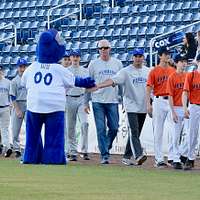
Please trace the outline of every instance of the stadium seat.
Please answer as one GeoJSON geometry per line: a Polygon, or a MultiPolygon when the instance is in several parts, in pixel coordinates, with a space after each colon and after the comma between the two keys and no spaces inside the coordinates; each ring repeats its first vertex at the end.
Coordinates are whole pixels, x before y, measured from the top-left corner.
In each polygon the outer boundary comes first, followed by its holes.
{"type": "Polygon", "coordinates": [[[189,10],[191,5],[191,2],[189,1],[185,1],[182,7],[182,10],[189,10]]]}
{"type": "Polygon", "coordinates": [[[170,2],[172,3],[167,3],[165,7],[165,11],[169,12],[167,11],[171,12],[173,10],[174,4],[175,3],[170,2]]]}
{"type": "Polygon", "coordinates": [[[72,36],[74,40],[79,40],[80,38],[80,36],[82,32],[81,30],[79,31],[73,32],[73,35],[72,36]]]}
{"type": "Polygon", "coordinates": [[[119,6],[115,6],[115,7],[111,9],[111,13],[112,17],[120,17],[120,12],[121,8],[119,6]]]}
{"type": "Polygon", "coordinates": [[[139,28],[137,27],[133,28],[132,28],[129,33],[130,37],[136,37],[136,36],[138,33],[139,28]]]}
{"type": "Polygon", "coordinates": [[[131,39],[133,40],[128,41],[127,45],[127,49],[130,50],[135,48],[136,40],[135,39],[131,39]]]}
{"type": "Polygon", "coordinates": [[[154,5],[149,5],[148,8],[148,12],[151,14],[155,14],[157,9],[157,4],[152,4],[154,5]]]}
{"type": "Polygon", "coordinates": [[[121,8],[121,14],[120,12],[121,16],[122,18],[124,15],[124,17],[128,15],[130,10],[130,7],[129,6],[125,6],[121,8]]]}
{"type": "Polygon", "coordinates": [[[156,12],[162,13],[161,12],[163,13],[165,10],[165,8],[166,4],[164,3],[160,4],[158,4],[156,10],[156,12]]]}
{"type": "Polygon", "coordinates": [[[191,8],[193,13],[194,12],[199,9],[200,2],[198,1],[194,1],[191,3],[190,10],[191,8]]]}
{"type": "Polygon", "coordinates": [[[156,29],[156,26],[150,26],[147,30],[146,35],[149,37],[154,37],[156,29]]]}
{"type": "Polygon", "coordinates": [[[116,20],[115,27],[122,27],[124,20],[124,18],[120,18],[116,20]]]}
{"type": "Polygon", "coordinates": [[[112,38],[112,35],[114,31],[114,29],[110,29],[106,31],[104,35],[105,38],[109,40],[112,38]]]}
{"type": "Polygon", "coordinates": [[[107,25],[109,28],[113,28],[115,26],[115,22],[118,20],[115,18],[113,18],[107,21],[107,25]]]}
{"type": "Polygon", "coordinates": [[[106,31],[106,29],[103,29],[99,30],[96,34],[97,41],[98,40],[104,39],[103,38],[106,31]]]}
{"type": "Polygon", "coordinates": [[[130,28],[126,28],[122,30],[121,33],[121,38],[127,38],[129,34],[130,30],[130,28]]]}
{"type": "Polygon", "coordinates": [[[147,14],[148,9],[148,5],[141,5],[139,8],[139,13],[143,14],[147,14]]]}
{"type": "Polygon", "coordinates": [[[147,31],[147,27],[146,26],[142,26],[138,31],[137,35],[138,33],[138,36],[145,36],[147,31]]]}
{"type": "Polygon", "coordinates": [[[180,11],[182,9],[183,3],[184,2],[176,2],[174,5],[173,10],[176,11],[180,11]]]}
{"type": "Polygon", "coordinates": [[[112,35],[114,39],[119,39],[122,31],[122,28],[119,28],[115,29],[115,30],[112,35]]]}
{"type": "Polygon", "coordinates": [[[85,30],[87,31],[82,31],[81,36],[80,36],[83,41],[86,40],[87,40],[88,36],[90,32],[89,30],[85,30]]]}
{"type": "Polygon", "coordinates": [[[167,14],[164,19],[164,22],[169,24],[173,22],[174,14],[170,13],[171,14],[167,14]]]}
{"type": "Polygon", "coordinates": [[[91,40],[95,39],[97,31],[98,30],[94,30],[93,32],[92,30],[88,36],[89,40],[91,40]]]}

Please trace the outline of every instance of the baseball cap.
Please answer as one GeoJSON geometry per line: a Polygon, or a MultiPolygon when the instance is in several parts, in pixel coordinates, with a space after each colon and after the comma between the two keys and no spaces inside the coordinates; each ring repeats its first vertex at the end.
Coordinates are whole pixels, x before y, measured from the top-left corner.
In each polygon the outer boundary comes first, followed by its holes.
{"type": "Polygon", "coordinates": [[[21,58],[20,57],[17,61],[17,64],[15,64],[19,67],[22,65],[27,65],[27,61],[25,59],[21,58]]]}
{"type": "Polygon", "coordinates": [[[133,50],[132,54],[133,52],[133,56],[142,55],[144,55],[144,50],[142,49],[138,49],[140,48],[133,50]]]}
{"type": "Polygon", "coordinates": [[[174,59],[174,62],[177,63],[180,61],[182,61],[187,60],[185,56],[182,54],[177,54],[174,59]]]}
{"type": "Polygon", "coordinates": [[[196,58],[196,61],[200,62],[200,53],[199,53],[196,58]]]}
{"type": "Polygon", "coordinates": [[[71,54],[70,51],[66,51],[63,57],[70,57],[71,54]]]}
{"type": "Polygon", "coordinates": [[[101,40],[98,42],[98,48],[106,47],[111,48],[111,45],[109,41],[105,39],[101,40]]]}
{"type": "Polygon", "coordinates": [[[158,55],[162,56],[160,55],[164,54],[168,54],[166,55],[170,54],[170,52],[167,47],[160,47],[158,50],[158,55]]]}
{"type": "Polygon", "coordinates": [[[70,56],[81,56],[81,53],[79,49],[74,49],[76,50],[72,50],[70,54],[70,56]]]}

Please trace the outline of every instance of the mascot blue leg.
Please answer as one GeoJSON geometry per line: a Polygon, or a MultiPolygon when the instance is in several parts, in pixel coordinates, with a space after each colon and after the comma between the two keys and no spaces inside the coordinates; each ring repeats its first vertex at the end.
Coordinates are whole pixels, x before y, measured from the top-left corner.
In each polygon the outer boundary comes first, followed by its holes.
{"type": "Polygon", "coordinates": [[[42,159],[42,163],[45,164],[66,164],[66,159],[64,149],[64,112],[62,111],[58,111],[60,112],[57,112],[46,114],[45,121],[45,130],[44,149],[42,159]]]}
{"type": "Polygon", "coordinates": [[[34,113],[27,111],[26,120],[26,142],[24,155],[23,159],[23,163],[26,164],[39,164],[41,163],[43,148],[41,134],[41,130],[43,122],[43,118],[42,114],[34,113]]]}

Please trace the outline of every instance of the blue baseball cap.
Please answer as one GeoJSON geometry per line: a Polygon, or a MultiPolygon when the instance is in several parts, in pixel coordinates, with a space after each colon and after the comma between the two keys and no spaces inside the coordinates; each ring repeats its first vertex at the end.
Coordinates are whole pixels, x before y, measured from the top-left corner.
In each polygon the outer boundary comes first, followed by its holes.
{"type": "Polygon", "coordinates": [[[27,61],[25,59],[21,58],[20,57],[17,61],[17,64],[15,64],[19,67],[22,65],[27,65],[27,61]]]}
{"type": "Polygon", "coordinates": [[[140,48],[133,50],[132,54],[134,55],[132,56],[142,55],[143,57],[144,53],[144,50],[142,49],[138,49],[140,48]]]}
{"type": "Polygon", "coordinates": [[[65,51],[65,53],[63,57],[70,57],[71,54],[70,51],[65,51]]]}
{"type": "Polygon", "coordinates": [[[70,55],[73,56],[81,56],[81,53],[79,49],[74,49],[76,50],[72,50],[70,55]]]}
{"type": "Polygon", "coordinates": [[[181,54],[177,54],[174,59],[174,62],[177,63],[180,61],[187,61],[187,60],[185,56],[181,54]]]}

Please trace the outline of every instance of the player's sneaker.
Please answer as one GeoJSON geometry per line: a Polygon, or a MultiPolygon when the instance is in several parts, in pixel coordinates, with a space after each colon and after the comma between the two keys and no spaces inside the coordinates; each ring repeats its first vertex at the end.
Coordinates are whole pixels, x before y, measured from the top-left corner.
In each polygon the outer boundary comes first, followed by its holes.
{"type": "Polygon", "coordinates": [[[90,160],[89,155],[86,153],[83,154],[83,159],[86,160],[90,160]]]}
{"type": "Polygon", "coordinates": [[[75,155],[71,155],[69,159],[69,161],[77,161],[77,156],[75,155]]]}
{"type": "Polygon", "coordinates": [[[19,151],[15,151],[15,158],[17,158],[21,157],[21,152],[19,151]]]}
{"type": "Polygon", "coordinates": [[[136,159],[137,165],[141,165],[147,160],[147,156],[146,155],[142,155],[140,156],[136,159]]]}
{"type": "Polygon", "coordinates": [[[4,155],[4,157],[10,157],[12,153],[12,149],[8,149],[4,155]]]}
{"type": "Polygon", "coordinates": [[[173,168],[176,169],[183,169],[182,163],[178,162],[173,162],[173,168]]]}
{"type": "Polygon", "coordinates": [[[133,165],[134,165],[134,164],[132,160],[127,158],[123,158],[122,161],[123,164],[128,166],[133,165]]]}
{"type": "Polygon", "coordinates": [[[159,162],[154,165],[156,168],[161,168],[159,169],[163,168],[166,168],[167,166],[167,165],[164,161],[160,161],[162,162],[159,162]]]}
{"type": "Polygon", "coordinates": [[[107,158],[103,158],[100,163],[101,164],[109,164],[109,159],[107,158]]]}
{"type": "Polygon", "coordinates": [[[184,170],[190,170],[194,167],[193,166],[194,161],[192,160],[187,159],[187,160],[184,166],[184,170]]]}
{"type": "Polygon", "coordinates": [[[180,159],[183,164],[185,164],[188,158],[184,156],[183,157],[181,154],[180,159]]]}
{"type": "Polygon", "coordinates": [[[167,163],[168,166],[173,167],[173,160],[168,160],[167,163]]]}

